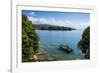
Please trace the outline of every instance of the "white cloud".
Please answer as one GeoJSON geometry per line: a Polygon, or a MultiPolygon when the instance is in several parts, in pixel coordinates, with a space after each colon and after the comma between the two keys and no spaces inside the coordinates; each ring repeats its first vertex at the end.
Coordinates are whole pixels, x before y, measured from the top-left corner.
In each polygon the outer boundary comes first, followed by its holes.
{"type": "Polygon", "coordinates": [[[32,12],[29,13],[29,16],[35,16],[36,14],[36,13],[32,11],[32,12]]]}
{"type": "Polygon", "coordinates": [[[88,25],[89,27],[89,22],[81,23],[75,23],[70,21],[66,19],[62,20],[57,20],[53,18],[36,18],[29,16],[28,15],[28,19],[31,21],[32,21],[33,24],[49,24],[53,25],[62,26],[72,27],[78,29],[83,29],[87,27],[88,25]]]}
{"type": "Polygon", "coordinates": [[[38,21],[39,20],[30,16],[28,16],[28,18],[31,22],[32,20],[32,23],[34,23],[38,21]]]}
{"type": "Polygon", "coordinates": [[[34,23],[37,24],[48,24],[60,26],[68,26],[73,27],[73,25],[70,21],[66,20],[57,20],[53,18],[36,18],[29,16],[28,17],[28,18],[31,22],[32,20],[33,25],[34,23]]]}
{"type": "Polygon", "coordinates": [[[80,30],[84,30],[84,28],[86,28],[91,24],[89,22],[86,22],[82,23],[74,23],[70,25],[68,25],[79,30],[82,29],[80,30]]]}
{"type": "Polygon", "coordinates": [[[45,18],[38,18],[38,23],[43,24],[50,24],[48,23],[49,21],[45,18]]]}
{"type": "Polygon", "coordinates": [[[91,24],[88,22],[82,24],[83,27],[80,29],[85,28],[86,28],[91,24]]]}
{"type": "Polygon", "coordinates": [[[29,14],[34,15],[35,15],[35,12],[32,12],[29,14]]]}
{"type": "Polygon", "coordinates": [[[45,18],[35,18],[31,16],[28,16],[28,18],[31,22],[32,20],[33,25],[34,23],[37,24],[39,23],[40,24],[50,24],[51,21],[45,18]]]}

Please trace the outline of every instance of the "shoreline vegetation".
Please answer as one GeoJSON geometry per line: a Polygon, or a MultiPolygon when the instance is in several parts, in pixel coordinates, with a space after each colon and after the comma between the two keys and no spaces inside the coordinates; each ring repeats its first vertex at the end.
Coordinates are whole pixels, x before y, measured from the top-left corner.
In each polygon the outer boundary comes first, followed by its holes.
{"type": "Polygon", "coordinates": [[[33,28],[34,26],[36,30],[43,30],[56,31],[68,31],[77,30],[74,28],[62,26],[58,26],[47,24],[33,24],[33,28]]]}
{"type": "Polygon", "coordinates": [[[84,55],[85,59],[90,59],[90,27],[88,26],[83,32],[81,40],[78,42],[78,47],[81,49],[82,53],[86,54],[85,55],[85,57],[84,55]]]}
{"type": "MultiPolygon", "coordinates": [[[[40,25],[32,24],[32,22],[28,20],[27,16],[23,15],[22,16],[22,62],[32,62],[47,61],[57,61],[58,59],[54,56],[51,54],[45,53],[39,50],[43,48],[40,48],[40,42],[39,44],[40,39],[37,34],[35,30],[48,30],[53,31],[51,30],[55,31],[53,30],[58,31],[62,31],[69,30],[67,31],[76,30],[75,28],[65,27],[61,26],[47,25],[40,25]]],[[[89,46],[90,41],[89,43],[90,39],[89,41],[90,36],[89,35],[90,32],[89,29],[90,31],[89,26],[88,28],[84,30],[82,37],[83,38],[79,41],[78,46],[82,51],[84,54],[85,52],[85,58],[88,59],[90,58],[89,52],[90,54],[90,46],[89,48],[90,44],[89,46]]],[[[67,52],[65,53],[69,54],[72,53],[74,50],[67,45],[61,43],[61,45],[60,43],[58,47],[62,50],[61,51],[67,52]]]]}
{"type": "Polygon", "coordinates": [[[40,40],[35,30],[35,28],[32,24],[32,22],[28,20],[27,16],[23,15],[22,16],[22,62],[31,62],[46,61],[51,61],[56,59],[51,55],[46,54],[42,52],[43,53],[39,52],[40,49],[39,44],[39,40],[40,40]]]}

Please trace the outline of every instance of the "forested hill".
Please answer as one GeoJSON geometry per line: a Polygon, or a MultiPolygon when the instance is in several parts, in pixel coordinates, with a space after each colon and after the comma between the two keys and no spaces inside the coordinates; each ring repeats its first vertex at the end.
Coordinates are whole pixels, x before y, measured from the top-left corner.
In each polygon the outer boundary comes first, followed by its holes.
{"type": "Polygon", "coordinates": [[[32,24],[32,22],[28,20],[27,16],[23,15],[22,16],[22,62],[30,62],[31,60],[34,61],[33,55],[35,55],[39,50],[39,38],[35,30],[35,28],[32,24]]]}
{"type": "Polygon", "coordinates": [[[37,31],[38,30],[49,30],[53,31],[51,30],[60,31],[64,31],[69,30],[67,31],[75,30],[77,29],[69,27],[62,26],[58,26],[47,24],[34,24],[34,25],[37,31]]]}

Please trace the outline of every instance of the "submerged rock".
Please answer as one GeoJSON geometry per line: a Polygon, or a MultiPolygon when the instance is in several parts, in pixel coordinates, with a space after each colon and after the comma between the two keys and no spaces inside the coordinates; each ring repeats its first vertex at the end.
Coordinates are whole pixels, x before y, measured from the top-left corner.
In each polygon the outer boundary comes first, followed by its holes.
{"type": "Polygon", "coordinates": [[[38,62],[39,61],[55,61],[56,60],[54,56],[43,53],[38,53],[34,55],[34,60],[38,62]]]}
{"type": "Polygon", "coordinates": [[[68,54],[74,52],[72,51],[74,50],[67,45],[61,44],[60,43],[59,48],[64,51],[68,54]]]}

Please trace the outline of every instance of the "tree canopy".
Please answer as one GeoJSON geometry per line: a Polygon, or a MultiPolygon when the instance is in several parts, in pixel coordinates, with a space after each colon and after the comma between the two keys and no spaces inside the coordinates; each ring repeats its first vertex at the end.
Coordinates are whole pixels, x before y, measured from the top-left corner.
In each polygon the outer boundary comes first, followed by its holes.
{"type": "Polygon", "coordinates": [[[62,26],[58,26],[49,24],[36,24],[34,25],[37,31],[38,30],[48,30],[53,31],[51,30],[56,31],[66,31],[77,30],[74,28],[62,26]]]}
{"type": "Polygon", "coordinates": [[[23,15],[22,16],[22,62],[26,62],[30,60],[32,58],[33,54],[37,53],[39,49],[39,38],[37,34],[36,33],[35,28],[32,23],[32,22],[28,20],[27,16],[23,15]]]}
{"type": "Polygon", "coordinates": [[[88,59],[90,58],[90,27],[87,27],[84,31],[82,35],[82,37],[78,44],[78,47],[81,49],[82,53],[86,54],[85,55],[85,58],[88,59]]]}

